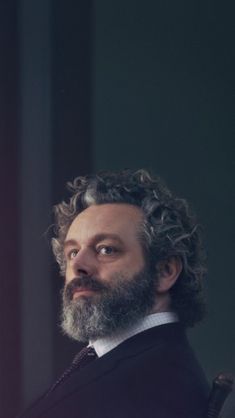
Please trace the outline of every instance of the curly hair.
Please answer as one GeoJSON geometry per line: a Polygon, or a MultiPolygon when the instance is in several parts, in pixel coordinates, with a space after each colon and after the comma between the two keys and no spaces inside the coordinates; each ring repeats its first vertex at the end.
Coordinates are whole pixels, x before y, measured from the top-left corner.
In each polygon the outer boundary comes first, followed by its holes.
{"type": "Polygon", "coordinates": [[[52,240],[52,246],[55,257],[60,267],[61,275],[65,273],[65,262],[63,249],[65,237],[72,222],[80,212],[94,204],[117,203],[126,203],[137,206],[141,209],[144,215],[144,219],[141,231],[141,239],[144,250],[147,255],[150,266],[157,266],[158,261],[167,260],[173,257],[179,257],[182,263],[182,270],[176,282],[170,290],[172,309],[177,312],[182,323],[186,326],[192,326],[204,317],[205,311],[204,278],[205,274],[204,259],[204,254],[202,246],[200,228],[196,221],[195,217],[191,212],[186,201],[174,196],[160,178],[151,176],[146,170],[123,170],[118,172],[101,172],[95,175],[78,177],[72,182],[68,183],[68,187],[73,194],[68,203],[62,202],[54,207],[56,221],[55,228],[55,236],[52,240]]]}

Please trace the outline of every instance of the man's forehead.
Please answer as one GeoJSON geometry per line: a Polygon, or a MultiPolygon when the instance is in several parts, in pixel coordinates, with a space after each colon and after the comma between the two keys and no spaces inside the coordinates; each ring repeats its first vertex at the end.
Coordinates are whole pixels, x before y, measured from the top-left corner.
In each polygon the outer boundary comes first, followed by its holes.
{"type": "Polygon", "coordinates": [[[87,208],[79,214],[77,216],[73,221],[68,231],[66,239],[73,238],[73,234],[80,232],[84,234],[85,231],[90,234],[92,233],[97,234],[120,234],[125,235],[132,232],[135,232],[144,216],[141,208],[133,205],[121,203],[109,203],[107,204],[93,205],[87,208]]]}

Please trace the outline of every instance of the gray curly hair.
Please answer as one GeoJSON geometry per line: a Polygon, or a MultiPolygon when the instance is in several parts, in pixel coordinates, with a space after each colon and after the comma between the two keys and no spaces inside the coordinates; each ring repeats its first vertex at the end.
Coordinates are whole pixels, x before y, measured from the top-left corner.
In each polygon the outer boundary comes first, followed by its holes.
{"type": "Polygon", "coordinates": [[[73,182],[68,183],[68,187],[73,194],[68,203],[62,202],[54,207],[56,221],[55,226],[55,236],[52,240],[52,246],[55,257],[60,267],[61,274],[65,275],[64,243],[69,227],[78,214],[88,207],[95,204],[116,203],[128,203],[140,207],[144,215],[144,219],[141,232],[141,239],[144,250],[147,255],[150,266],[156,268],[158,262],[173,257],[179,257],[183,267],[180,275],[175,284],[170,290],[172,308],[177,312],[182,323],[186,326],[192,326],[203,318],[205,313],[204,278],[205,274],[203,249],[202,249],[200,228],[190,210],[186,201],[175,197],[160,179],[152,176],[145,170],[134,171],[130,170],[123,170],[118,172],[101,172],[96,175],[77,177],[73,182]]]}

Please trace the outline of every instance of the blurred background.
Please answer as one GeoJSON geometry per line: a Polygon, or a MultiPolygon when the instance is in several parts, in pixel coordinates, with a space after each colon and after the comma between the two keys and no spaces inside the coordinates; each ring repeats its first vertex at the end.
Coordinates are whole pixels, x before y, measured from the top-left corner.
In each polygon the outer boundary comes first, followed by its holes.
{"type": "MultiPolygon", "coordinates": [[[[47,232],[53,222],[52,206],[68,196],[65,187],[66,182],[77,176],[103,169],[142,168],[150,169],[163,178],[175,193],[189,200],[203,226],[208,257],[208,316],[203,324],[190,331],[190,338],[210,381],[221,370],[235,372],[235,279],[233,271],[234,243],[234,193],[235,63],[234,2],[205,0],[146,0],[93,1],[69,0],[0,0],[0,188],[1,192],[0,241],[1,272],[0,291],[0,417],[12,418],[42,393],[70,362],[73,355],[80,347],[61,335],[59,328],[60,294],[63,282],[52,256],[47,232]]],[[[235,393],[228,399],[224,412],[224,418],[233,418],[235,409],[235,393]]]]}

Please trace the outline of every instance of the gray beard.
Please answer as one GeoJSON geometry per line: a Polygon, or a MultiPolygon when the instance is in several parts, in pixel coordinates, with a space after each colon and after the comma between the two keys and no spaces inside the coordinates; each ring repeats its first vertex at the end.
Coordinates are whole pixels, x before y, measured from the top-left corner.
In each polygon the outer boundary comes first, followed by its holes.
{"type": "Polygon", "coordinates": [[[68,336],[78,341],[85,342],[110,335],[116,332],[124,329],[131,325],[148,313],[154,305],[156,294],[156,280],[146,267],[145,269],[131,277],[118,274],[113,275],[110,280],[110,284],[104,284],[94,278],[87,276],[76,278],[69,282],[63,291],[63,301],[61,326],[64,333],[68,336]],[[95,294],[91,296],[80,296],[78,299],[72,300],[73,289],[80,287],[96,290],[95,294]]]}

